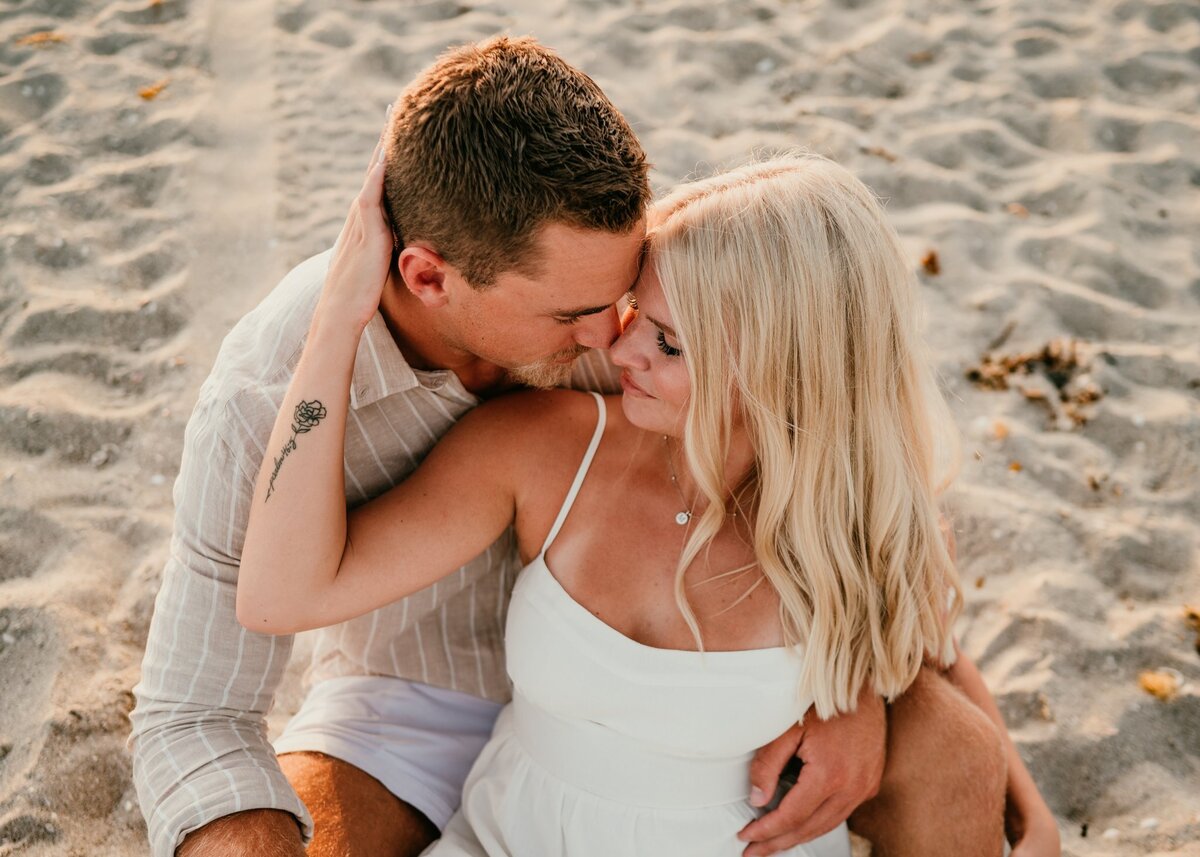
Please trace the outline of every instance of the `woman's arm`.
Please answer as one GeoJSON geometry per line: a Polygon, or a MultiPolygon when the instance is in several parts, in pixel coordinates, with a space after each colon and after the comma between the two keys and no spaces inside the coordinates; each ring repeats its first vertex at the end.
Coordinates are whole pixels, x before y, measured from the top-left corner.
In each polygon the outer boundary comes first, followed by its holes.
{"type": "MultiPolygon", "coordinates": [[[[468,414],[439,442],[414,473],[390,491],[347,514],[342,483],[343,433],[346,399],[330,397],[325,420],[312,431],[300,435],[268,502],[272,464],[265,463],[256,488],[256,505],[249,522],[238,587],[237,612],[242,625],[261,633],[290,633],[340,622],[390,603],[436,582],[482,552],[512,523],[515,509],[514,438],[522,438],[515,403],[490,403],[468,414]]],[[[294,390],[320,389],[320,372],[298,370],[288,400],[304,398],[294,390]]],[[[275,427],[284,434],[271,440],[286,445],[293,439],[284,409],[275,427]]],[[[318,344],[304,355],[327,353],[318,344]]]]}
{"type": "Polygon", "coordinates": [[[383,168],[376,159],[343,228],[299,364],[283,401],[256,483],[240,565],[237,593],[237,616],[245,628],[262,633],[288,633],[343,621],[421,589],[462,565],[487,547],[513,520],[514,498],[505,440],[523,436],[511,428],[512,407],[492,408],[486,419],[469,415],[445,437],[416,472],[400,486],[347,516],[343,473],[345,431],[354,360],[363,329],[377,310],[391,260],[392,236],[381,206],[383,168]]]}

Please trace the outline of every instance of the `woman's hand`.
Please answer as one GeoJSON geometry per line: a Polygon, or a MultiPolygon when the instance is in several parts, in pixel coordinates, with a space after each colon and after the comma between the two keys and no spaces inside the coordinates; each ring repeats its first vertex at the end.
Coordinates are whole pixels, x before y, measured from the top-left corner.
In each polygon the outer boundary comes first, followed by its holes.
{"type": "Polygon", "coordinates": [[[348,330],[358,337],[378,309],[393,257],[394,235],[382,201],[387,136],[390,126],[391,106],[388,107],[384,129],[375,148],[362,188],[352,204],[335,246],[334,254],[312,324],[348,330]]]}

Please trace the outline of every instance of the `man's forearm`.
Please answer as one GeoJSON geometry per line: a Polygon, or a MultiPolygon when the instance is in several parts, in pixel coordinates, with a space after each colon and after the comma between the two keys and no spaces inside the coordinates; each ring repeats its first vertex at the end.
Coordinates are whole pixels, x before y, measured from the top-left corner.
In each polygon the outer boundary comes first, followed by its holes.
{"type": "Polygon", "coordinates": [[[291,639],[256,636],[238,626],[233,615],[233,586],[194,571],[172,557],[165,568],[164,582],[151,624],[141,680],[134,688],[137,705],[131,714],[133,774],[154,857],[169,857],[176,851],[184,834],[246,809],[276,809],[309,823],[304,807],[285,778],[266,733],[265,716],[291,650],[291,639]]]}
{"type": "Polygon", "coordinates": [[[189,834],[177,850],[175,857],[304,857],[305,849],[299,825],[290,813],[277,810],[261,809],[242,812],[220,818],[189,834]]]}

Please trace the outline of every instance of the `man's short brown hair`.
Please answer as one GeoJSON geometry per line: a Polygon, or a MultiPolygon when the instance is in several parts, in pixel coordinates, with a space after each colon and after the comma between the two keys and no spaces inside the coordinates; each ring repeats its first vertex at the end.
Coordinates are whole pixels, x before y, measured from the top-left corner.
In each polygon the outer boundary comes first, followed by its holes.
{"type": "Polygon", "coordinates": [[[386,199],[399,242],[426,240],[476,288],[491,284],[498,273],[508,270],[534,271],[533,244],[538,228],[550,222],[625,234],[641,219],[650,196],[645,154],[628,123],[592,80],[533,39],[499,37],[447,51],[403,93],[392,115],[385,180],[386,199]]]}

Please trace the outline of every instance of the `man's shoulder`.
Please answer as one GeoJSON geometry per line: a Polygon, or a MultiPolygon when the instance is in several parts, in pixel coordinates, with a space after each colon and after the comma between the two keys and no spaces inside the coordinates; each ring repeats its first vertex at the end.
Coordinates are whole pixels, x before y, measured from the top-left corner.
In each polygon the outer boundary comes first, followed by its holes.
{"type": "Polygon", "coordinates": [[[226,373],[254,378],[265,378],[288,361],[303,345],[327,273],[332,250],[302,261],[291,270],[261,301],[258,305],[239,320],[225,338],[215,360],[210,378],[220,378],[226,373]]]}

